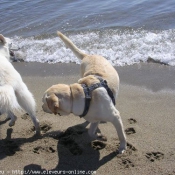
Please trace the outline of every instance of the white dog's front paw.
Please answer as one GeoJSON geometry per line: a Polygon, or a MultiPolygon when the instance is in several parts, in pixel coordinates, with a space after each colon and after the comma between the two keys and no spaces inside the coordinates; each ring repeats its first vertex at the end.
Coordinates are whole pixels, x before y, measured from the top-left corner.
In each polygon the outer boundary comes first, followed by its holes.
{"type": "Polygon", "coordinates": [[[11,127],[15,125],[15,121],[11,120],[9,124],[10,128],[11,127]]]}
{"type": "Polygon", "coordinates": [[[10,111],[9,111],[6,119],[9,120],[7,119],[11,119],[10,123],[9,124],[10,127],[14,126],[15,124],[16,119],[17,121],[17,117],[10,111]]]}

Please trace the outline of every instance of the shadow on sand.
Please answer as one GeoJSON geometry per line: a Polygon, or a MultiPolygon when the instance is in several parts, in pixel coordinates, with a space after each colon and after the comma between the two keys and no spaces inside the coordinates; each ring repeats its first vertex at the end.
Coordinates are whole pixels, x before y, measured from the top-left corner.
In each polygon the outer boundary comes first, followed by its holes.
{"type": "Polygon", "coordinates": [[[113,152],[106,156],[101,159],[99,150],[105,148],[106,143],[98,141],[94,142],[91,142],[87,132],[86,126],[89,124],[86,122],[69,128],[65,131],[48,132],[39,138],[34,136],[30,138],[11,138],[11,136],[13,129],[11,128],[7,130],[7,134],[6,139],[0,140],[0,144],[1,152],[0,161],[7,156],[14,156],[15,152],[20,150],[20,146],[26,143],[33,142],[38,139],[42,139],[47,137],[51,137],[57,140],[57,147],[58,161],[57,166],[53,169],[49,170],[41,169],[41,165],[33,164],[26,165],[23,170],[25,175],[25,172],[29,172],[34,175],[40,172],[47,174],[71,174],[69,173],[76,174],[82,174],[86,173],[91,174],[104,164],[116,157],[117,153],[113,152]]]}

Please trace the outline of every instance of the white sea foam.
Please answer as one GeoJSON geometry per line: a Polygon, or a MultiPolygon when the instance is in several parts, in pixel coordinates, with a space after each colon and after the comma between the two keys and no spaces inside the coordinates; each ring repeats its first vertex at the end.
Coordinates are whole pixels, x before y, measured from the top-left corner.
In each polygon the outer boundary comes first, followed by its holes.
{"type": "MultiPolygon", "coordinates": [[[[87,32],[76,34],[69,34],[69,38],[81,49],[87,53],[94,54],[98,54],[103,56],[106,58],[114,65],[120,66],[129,65],[142,62],[147,62],[149,57],[158,62],[170,65],[175,67],[175,30],[156,31],[134,30],[106,30],[104,31],[87,32]]],[[[81,63],[73,54],[71,50],[67,49],[61,40],[57,37],[48,38],[42,39],[37,39],[33,37],[28,38],[16,37],[12,41],[21,48],[16,54],[18,58],[22,59],[27,62],[42,62],[54,63],[58,62],[65,63],[75,62],[77,64],[81,63]]]]}

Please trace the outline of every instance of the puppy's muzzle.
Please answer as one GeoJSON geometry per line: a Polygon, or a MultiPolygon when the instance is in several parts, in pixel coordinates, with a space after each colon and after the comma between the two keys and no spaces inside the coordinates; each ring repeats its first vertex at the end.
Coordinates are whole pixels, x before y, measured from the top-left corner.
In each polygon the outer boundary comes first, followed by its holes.
{"type": "Polygon", "coordinates": [[[42,108],[44,112],[52,114],[52,111],[51,111],[47,108],[45,104],[44,105],[43,103],[42,108]]]}

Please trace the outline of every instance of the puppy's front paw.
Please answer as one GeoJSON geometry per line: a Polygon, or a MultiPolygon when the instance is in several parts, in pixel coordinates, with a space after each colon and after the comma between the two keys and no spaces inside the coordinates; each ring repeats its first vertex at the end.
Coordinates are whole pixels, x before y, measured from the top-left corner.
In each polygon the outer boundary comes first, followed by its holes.
{"type": "Polygon", "coordinates": [[[101,134],[102,133],[97,133],[97,138],[95,139],[102,141],[107,141],[107,137],[101,134]]]}

